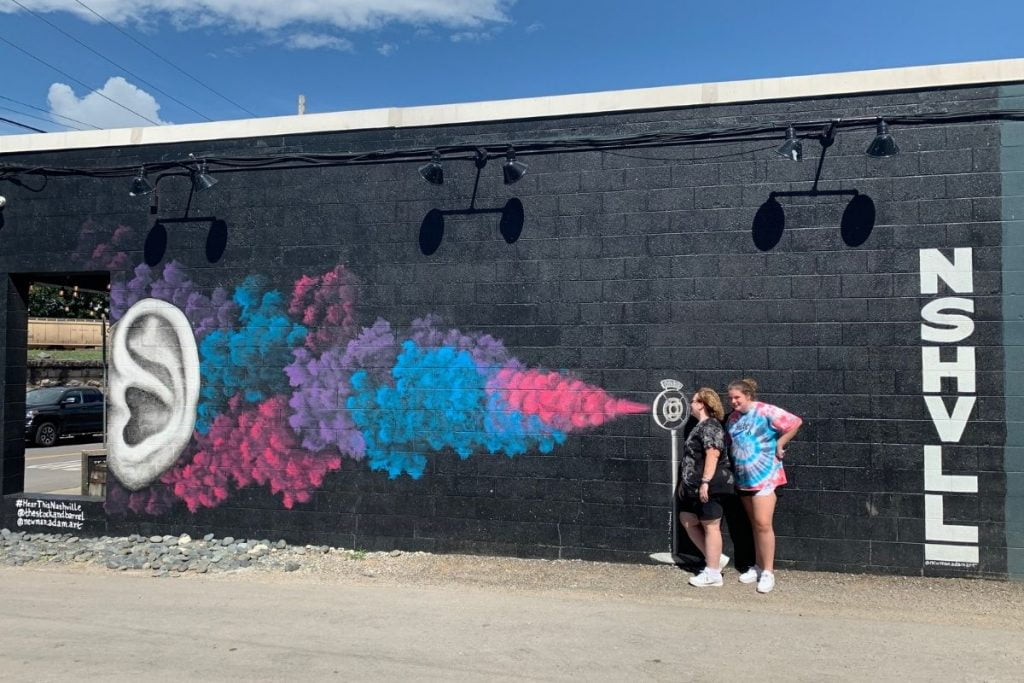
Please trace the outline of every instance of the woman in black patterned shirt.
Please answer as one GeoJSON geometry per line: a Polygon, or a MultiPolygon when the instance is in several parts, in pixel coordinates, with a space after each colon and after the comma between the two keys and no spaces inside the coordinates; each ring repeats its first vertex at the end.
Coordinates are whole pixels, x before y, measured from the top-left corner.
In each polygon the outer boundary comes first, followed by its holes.
{"type": "Polygon", "coordinates": [[[726,451],[725,433],[721,423],[724,413],[720,397],[714,390],[705,387],[696,391],[691,400],[691,414],[699,421],[686,438],[680,464],[678,495],[680,499],[680,521],[694,545],[702,552],[706,561],[706,568],[688,581],[695,587],[723,586],[721,571],[728,560],[722,553],[721,520],[723,516],[722,496],[732,495],[734,488],[733,474],[726,451]]]}

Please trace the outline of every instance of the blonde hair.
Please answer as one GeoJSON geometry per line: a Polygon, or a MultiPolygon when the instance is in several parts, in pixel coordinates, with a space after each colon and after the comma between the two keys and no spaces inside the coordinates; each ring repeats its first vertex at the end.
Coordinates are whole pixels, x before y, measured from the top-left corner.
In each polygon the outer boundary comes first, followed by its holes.
{"type": "Polygon", "coordinates": [[[702,387],[695,392],[700,401],[703,403],[707,411],[711,416],[720,421],[725,417],[724,409],[720,397],[717,392],[710,388],[706,387],[702,387]]]}
{"type": "Polygon", "coordinates": [[[740,391],[752,400],[756,400],[758,385],[754,379],[748,378],[743,378],[745,379],[736,380],[729,384],[728,389],[729,391],[735,389],[740,391]]]}

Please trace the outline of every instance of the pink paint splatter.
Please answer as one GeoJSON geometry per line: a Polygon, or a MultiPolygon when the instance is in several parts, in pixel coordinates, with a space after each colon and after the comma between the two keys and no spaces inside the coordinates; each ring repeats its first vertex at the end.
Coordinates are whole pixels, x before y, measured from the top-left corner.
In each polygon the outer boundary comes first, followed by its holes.
{"type": "Polygon", "coordinates": [[[111,231],[90,220],[81,226],[75,251],[76,261],[84,261],[90,269],[117,271],[129,269],[132,261],[127,252],[138,249],[138,238],[134,230],[121,224],[111,231]]]}
{"type": "Polygon", "coordinates": [[[169,488],[160,481],[147,488],[139,491],[130,491],[121,486],[115,477],[109,477],[107,482],[106,497],[103,508],[110,514],[122,515],[129,511],[139,514],[146,514],[152,516],[160,516],[169,512],[177,501],[169,488]]]}
{"type": "Polygon", "coordinates": [[[313,490],[321,486],[326,473],[341,468],[341,458],[333,449],[312,453],[302,449],[298,439],[287,425],[287,399],[281,395],[260,403],[254,410],[239,410],[244,405],[237,396],[230,401],[227,412],[217,416],[207,435],[196,435],[197,449],[191,460],[167,472],[162,479],[193,513],[201,507],[215,507],[228,498],[232,488],[239,488],[254,484],[267,485],[273,494],[280,495],[285,508],[290,509],[296,504],[310,501],[313,490]]]}
{"type": "Polygon", "coordinates": [[[615,399],[602,389],[554,372],[535,370],[519,370],[506,368],[499,371],[487,386],[488,392],[498,393],[509,407],[526,415],[535,415],[545,424],[564,431],[597,426],[626,414],[644,413],[649,409],[648,405],[623,399],[615,399]]]}
{"type": "Polygon", "coordinates": [[[305,340],[306,347],[315,352],[320,353],[330,348],[342,346],[353,337],[357,329],[354,317],[355,288],[356,280],[341,264],[321,276],[304,276],[295,282],[288,313],[298,318],[310,331],[305,340]]]}

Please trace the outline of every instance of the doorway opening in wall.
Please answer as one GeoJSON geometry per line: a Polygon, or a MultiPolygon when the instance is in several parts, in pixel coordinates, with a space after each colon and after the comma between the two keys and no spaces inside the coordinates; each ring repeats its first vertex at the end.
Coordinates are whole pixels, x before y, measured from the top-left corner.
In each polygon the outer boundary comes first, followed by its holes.
{"type": "Polygon", "coordinates": [[[26,362],[24,493],[104,497],[106,490],[106,439],[107,407],[105,399],[109,345],[110,275],[105,272],[38,274],[18,276],[19,289],[25,294],[27,335],[26,362]]]}

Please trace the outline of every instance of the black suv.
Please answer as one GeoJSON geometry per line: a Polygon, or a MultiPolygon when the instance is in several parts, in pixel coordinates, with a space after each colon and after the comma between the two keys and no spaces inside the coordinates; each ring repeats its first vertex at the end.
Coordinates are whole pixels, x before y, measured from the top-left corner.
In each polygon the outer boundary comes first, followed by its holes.
{"type": "Polygon", "coordinates": [[[46,387],[29,391],[26,396],[26,439],[40,446],[47,447],[55,445],[59,437],[80,434],[103,433],[104,397],[100,390],[88,387],[46,387]]]}

